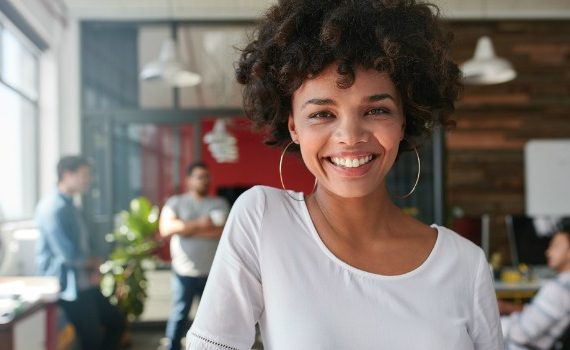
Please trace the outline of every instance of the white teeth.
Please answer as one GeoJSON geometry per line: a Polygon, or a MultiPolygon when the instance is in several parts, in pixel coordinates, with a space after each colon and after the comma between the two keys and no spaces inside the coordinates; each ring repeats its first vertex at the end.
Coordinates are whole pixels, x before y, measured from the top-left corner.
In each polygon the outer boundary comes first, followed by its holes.
{"type": "Polygon", "coordinates": [[[369,155],[364,157],[358,158],[346,158],[332,157],[331,159],[332,161],[335,165],[344,167],[349,168],[355,168],[363,165],[371,161],[372,159],[372,155],[369,155]]]}

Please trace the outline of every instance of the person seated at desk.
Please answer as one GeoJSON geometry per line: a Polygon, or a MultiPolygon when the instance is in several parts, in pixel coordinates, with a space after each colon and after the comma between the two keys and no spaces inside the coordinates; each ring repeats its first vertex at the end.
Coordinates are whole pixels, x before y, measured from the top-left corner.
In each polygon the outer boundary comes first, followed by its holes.
{"type": "Polygon", "coordinates": [[[570,323],[570,222],[564,222],[560,231],[554,235],[546,252],[548,265],[557,272],[557,277],[543,285],[529,304],[525,305],[511,303],[498,300],[500,313],[507,316],[501,316],[501,324],[505,342],[505,349],[509,350],[528,349],[538,349],[543,350],[550,349],[556,339],[562,335],[570,323]]]}

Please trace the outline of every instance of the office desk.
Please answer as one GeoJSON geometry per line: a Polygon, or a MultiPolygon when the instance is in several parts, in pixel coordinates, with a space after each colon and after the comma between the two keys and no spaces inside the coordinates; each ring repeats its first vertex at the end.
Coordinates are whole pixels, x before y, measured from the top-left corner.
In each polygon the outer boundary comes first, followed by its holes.
{"type": "Polygon", "coordinates": [[[547,280],[537,279],[531,281],[509,282],[495,281],[494,284],[497,298],[502,299],[514,299],[516,300],[531,299],[536,293],[540,288],[547,280]]]}
{"type": "Polygon", "coordinates": [[[50,277],[0,277],[0,348],[8,350],[55,350],[57,346],[57,339],[56,304],[59,288],[57,279],[50,277]]]}

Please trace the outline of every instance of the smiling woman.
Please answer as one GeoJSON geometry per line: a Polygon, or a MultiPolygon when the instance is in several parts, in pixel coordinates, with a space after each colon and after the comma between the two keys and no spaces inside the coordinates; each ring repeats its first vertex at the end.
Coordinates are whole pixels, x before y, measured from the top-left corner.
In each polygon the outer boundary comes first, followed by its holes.
{"type": "Polygon", "coordinates": [[[244,193],[234,205],[223,234],[196,319],[188,334],[189,349],[250,349],[255,335],[255,325],[259,323],[265,349],[341,349],[432,350],[451,349],[500,350],[503,346],[491,276],[483,251],[447,228],[435,225],[428,226],[403,213],[394,203],[386,188],[386,178],[401,152],[416,148],[435,126],[452,124],[449,118],[461,87],[459,70],[449,57],[449,36],[440,25],[436,6],[412,0],[327,0],[317,1],[285,0],[268,10],[252,42],[243,51],[237,70],[238,81],[244,85],[244,104],[248,117],[270,133],[266,143],[298,151],[318,184],[310,195],[258,186],[244,193]]]}

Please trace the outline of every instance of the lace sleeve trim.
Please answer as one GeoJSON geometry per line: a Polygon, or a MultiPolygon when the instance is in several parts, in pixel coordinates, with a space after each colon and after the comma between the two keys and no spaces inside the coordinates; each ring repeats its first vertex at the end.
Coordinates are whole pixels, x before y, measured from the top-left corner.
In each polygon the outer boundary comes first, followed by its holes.
{"type": "Polygon", "coordinates": [[[231,346],[220,343],[202,336],[195,333],[196,332],[191,332],[190,334],[195,338],[198,340],[203,342],[209,345],[214,346],[218,349],[236,350],[240,350],[236,348],[231,346]]]}

